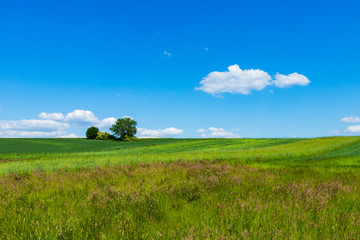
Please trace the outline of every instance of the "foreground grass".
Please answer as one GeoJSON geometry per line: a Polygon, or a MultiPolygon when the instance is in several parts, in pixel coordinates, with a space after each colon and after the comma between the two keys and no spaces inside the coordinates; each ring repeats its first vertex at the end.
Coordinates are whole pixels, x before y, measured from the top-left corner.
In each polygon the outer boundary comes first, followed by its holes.
{"type": "Polygon", "coordinates": [[[258,168],[229,164],[218,161],[202,161],[192,162],[179,161],[171,163],[137,164],[90,169],[72,172],[61,171],[54,173],[39,172],[21,175],[11,174],[0,179],[0,239],[137,239],[248,239],[294,239],[298,238],[309,239],[357,239],[360,234],[360,187],[360,176],[358,171],[340,172],[291,168],[258,168]]]}

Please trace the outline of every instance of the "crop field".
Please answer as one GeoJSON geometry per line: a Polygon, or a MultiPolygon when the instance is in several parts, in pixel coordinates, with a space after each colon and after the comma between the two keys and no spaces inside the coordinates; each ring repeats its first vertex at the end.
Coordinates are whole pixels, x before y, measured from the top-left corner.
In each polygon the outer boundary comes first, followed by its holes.
{"type": "Polygon", "coordinates": [[[105,141],[80,139],[0,139],[0,239],[360,239],[360,137],[329,137],[306,139],[147,139],[134,142],[105,141]]]}

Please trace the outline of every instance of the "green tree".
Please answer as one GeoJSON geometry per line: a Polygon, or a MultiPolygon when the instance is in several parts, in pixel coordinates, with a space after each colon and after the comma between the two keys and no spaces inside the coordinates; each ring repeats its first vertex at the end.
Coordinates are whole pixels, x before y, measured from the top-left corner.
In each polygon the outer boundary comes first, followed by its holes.
{"type": "Polygon", "coordinates": [[[121,140],[134,138],[134,136],[137,132],[137,127],[136,129],[137,122],[133,119],[129,117],[123,117],[125,118],[117,119],[117,121],[112,126],[110,129],[113,133],[114,131],[114,135],[119,137],[121,140]]]}
{"type": "Polygon", "coordinates": [[[89,139],[95,139],[97,136],[97,132],[98,134],[99,130],[97,127],[91,126],[93,127],[88,128],[86,132],[86,137],[89,139]]]}

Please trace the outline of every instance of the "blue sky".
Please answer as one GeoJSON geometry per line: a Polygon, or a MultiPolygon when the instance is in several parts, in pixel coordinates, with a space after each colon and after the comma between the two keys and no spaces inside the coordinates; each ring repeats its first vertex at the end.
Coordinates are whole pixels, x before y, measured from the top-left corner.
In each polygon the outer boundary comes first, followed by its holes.
{"type": "Polygon", "coordinates": [[[156,1],[13,1],[0,2],[0,137],[40,137],[83,136],[88,126],[97,125],[105,132],[113,119],[129,115],[138,121],[139,137],[310,137],[340,135],[358,135],[360,131],[360,44],[360,4],[356,1],[156,1]]]}

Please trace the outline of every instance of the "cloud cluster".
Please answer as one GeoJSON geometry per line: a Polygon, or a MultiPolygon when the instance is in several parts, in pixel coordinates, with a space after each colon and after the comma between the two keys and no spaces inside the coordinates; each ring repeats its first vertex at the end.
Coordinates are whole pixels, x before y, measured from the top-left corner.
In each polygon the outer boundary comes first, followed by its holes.
{"type": "Polygon", "coordinates": [[[202,79],[200,83],[200,87],[196,87],[195,90],[200,90],[214,95],[218,94],[227,93],[237,93],[246,95],[251,93],[251,91],[255,90],[259,91],[270,85],[274,85],[280,88],[285,88],[290,87],[296,85],[305,86],[309,84],[310,80],[302,74],[294,73],[287,75],[277,73],[275,76],[275,80],[266,72],[262,70],[258,69],[247,69],[243,70],[236,64],[235,64],[228,67],[228,71],[221,72],[217,71],[212,72],[202,79]]]}
{"type": "Polygon", "coordinates": [[[27,119],[12,121],[0,121],[0,137],[6,138],[17,137],[55,137],[74,138],[78,136],[73,133],[67,135],[66,131],[73,125],[84,127],[88,127],[93,125],[102,128],[107,128],[114,124],[117,118],[111,117],[100,120],[90,111],[86,110],[75,110],[65,115],[62,113],[49,113],[43,112],[38,115],[39,119],[27,119]]]}
{"type": "Polygon", "coordinates": [[[75,111],[69,113],[65,116],[61,113],[49,113],[43,112],[39,114],[39,118],[43,119],[60,121],[62,120],[70,124],[74,124],[82,126],[86,126],[93,125],[99,128],[104,128],[109,127],[115,123],[116,119],[116,118],[112,117],[106,118],[102,120],[100,120],[95,116],[93,112],[86,110],[73,110],[75,111]]]}
{"type": "MultiPolygon", "coordinates": [[[[350,123],[356,123],[360,122],[360,118],[355,116],[350,116],[352,117],[345,117],[340,120],[341,122],[350,123]]],[[[360,133],[360,125],[355,125],[351,126],[348,126],[345,131],[345,133],[360,133]]]]}
{"type": "MultiPolygon", "coordinates": [[[[33,137],[72,138],[80,137],[73,133],[69,134],[65,132],[73,126],[84,127],[96,126],[101,129],[107,129],[113,125],[116,121],[118,119],[114,117],[110,117],[100,120],[95,116],[93,112],[86,110],[74,110],[74,111],[66,114],[58,113],[49,113],[43,112],[38,115],[40,119],[28,119],[13,121],[0,121],[0,138],[23,138],[33,137]]],[[[154,130],[142,128],[138,128],[138,132],[137,136],[141,138],[159,138],[176,137],[182,134],[184,130],[173,127],[154,130]]],[[[130,118],[129,116],[123,116],[130,118]]]]}
{"type": "Polygon", "coordinates": [[[57,130],[62,130],[70,127],[67,123],[62,123],[51,120],[49,120],[27,119],[29,120],[8,121],[0,121],[0,130],[14,130],[16,131],[21,130],[38,131],[51,132],[57,130]]]}
{"type": "Polygon", "coordinates": [[[58,122],[53,120],[29,119],[24,120],[10,121],[0,121],[0,137],[56,137],[65,134],[65,130],[69,128],[70,124],[58,122]]]}
{"type": "Polygon", "coordinates": [[[141,138],[161,138],[176,137],[180,135],[183,131],[182,129],[178,129],[174,127],[169,127],[169,128],[153,130],[149,129],[142,128],[138,128],[138,132],[137,135],[141,138]]]}
{"type": "Polygon", "coordinates": [[[239,135],[230,131],[226,131],[222,128],[209,127],[208,129],[198,129],[197,132],[199,132],[201,137],[204,138],[242,138],[239,135]]]}

